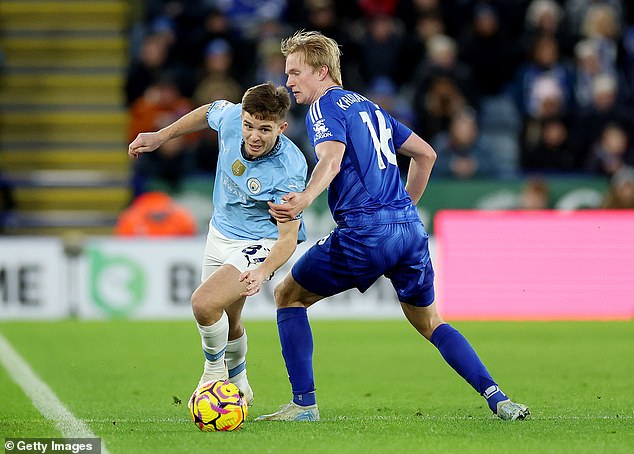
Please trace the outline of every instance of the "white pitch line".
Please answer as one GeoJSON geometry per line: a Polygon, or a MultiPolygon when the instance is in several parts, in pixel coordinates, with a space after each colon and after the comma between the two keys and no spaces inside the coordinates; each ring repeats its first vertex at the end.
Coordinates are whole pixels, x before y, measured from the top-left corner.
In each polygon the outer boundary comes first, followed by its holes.
{"type": "MultiPolygon", "coordinates": [[[[33,404],[45,418],[53,421],[63,436],[69,438],[98,438],[84,423],[73,415],[64,405],[46,383],[39,378],[30,366],[11,345],[4,336],[0,335],[0,362],[13,380],[31,400],[33,404]]],[[[102,440],[101,454],[109,454],[102,440]]]]}

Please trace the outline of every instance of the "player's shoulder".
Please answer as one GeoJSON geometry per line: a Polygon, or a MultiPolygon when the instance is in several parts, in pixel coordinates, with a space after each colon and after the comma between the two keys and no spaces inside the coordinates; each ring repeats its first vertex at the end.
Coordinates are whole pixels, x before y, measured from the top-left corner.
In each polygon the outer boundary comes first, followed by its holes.
{"type": "Polygon", "coordinates": [[[361,106],[367,103],[373,103],[363,95],[359,93],[341,88],[338,88],[329,90],[311,105],[309,114],[313,123],[326,116],[337,116],[342,117],[362,108],[361,106]]]}
{"type": "Polygon", "coordinates": [[[211,103],[208,112],[227,112],[236,107],[238,107],[241,105],[225,100],[216,100],[211,103]]]}
{"type": "Polygon", "coordinates": [[[298,172],[306,171],[307,167],[306,160],[300,148],[288,137],[282,134],[280,136],[280,152],[276,154],[280,163],[287,169],[293,169],[298,172]]]}
{"type": "Polygon", "coordinates": [[[241,104],[236,104],[226,100],[216,100],[211,103],[207,111],[207,119],[210,124],[219,124],[224,121],[229,120],[235,120],[240,117],[241,109],[241,104]]]}

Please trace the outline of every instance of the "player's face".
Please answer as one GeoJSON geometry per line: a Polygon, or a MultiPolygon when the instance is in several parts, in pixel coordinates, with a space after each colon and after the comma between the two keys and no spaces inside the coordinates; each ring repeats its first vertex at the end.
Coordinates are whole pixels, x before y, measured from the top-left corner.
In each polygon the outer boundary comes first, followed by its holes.
{"type": "Polygon", "coordinates": [[[288,126],[288,122],[283,122],[279,123],[273,120],[259,120],[243,110],[242,115],[242,131],[245,147],[245,151],[249,157],[254,158],[260,157],[270,152],[275,145],[278,137],[288,126]]]}
{"type": "Polygon", "coordinates": [[[286,83],[287,87],[291,90],[298,104],[310,104],[320,97],[320,83],[317,72],[312,67],[305,63],[301,53],[290,53],[286,58],[285,72],[288,78],[286,83]]]}

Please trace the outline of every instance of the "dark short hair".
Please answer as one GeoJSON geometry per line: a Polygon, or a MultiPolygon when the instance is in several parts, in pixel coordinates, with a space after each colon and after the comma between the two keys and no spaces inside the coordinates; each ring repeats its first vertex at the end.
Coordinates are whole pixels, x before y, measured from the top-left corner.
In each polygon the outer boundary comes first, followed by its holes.
{"type": "Polygon", "coordinates": [[[242,99],[242,110],[247,112],[255,118],[261,120],[272,120],[279,122],[284,120],[291,104],[290,98],[287,88],[280,86],[276,86],[272,83],[268,82],[263,84],[257,85],[250,88],[246,91],[242,99]]]}

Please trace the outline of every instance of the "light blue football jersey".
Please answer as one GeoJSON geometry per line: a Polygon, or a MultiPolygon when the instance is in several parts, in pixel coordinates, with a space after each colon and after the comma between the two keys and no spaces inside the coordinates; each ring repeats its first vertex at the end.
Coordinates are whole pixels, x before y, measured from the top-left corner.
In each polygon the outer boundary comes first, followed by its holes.
{"type": "Polygon", "coordinates": [[[314,146],[324,141],[339,141],[346,145],[340,171],[328,187],[328,201],[334,219],[338,225],[362,225],[366,223],[381,224],[416,221],[420,218],[402,182],[396,160],[396,151],[412,133],[410,129],[395,119],[379,106],[360,94],[337,87],[333,87],[311,105],[306,116],[306,125],[309,138],[314,146]]]}
{"type": "MultiPolygon", "coordinates": [[[[207,122],[211,128],[218,131],[219,151],[213,196],[214,209],[210,224],[228,238],[246,240],[266,238],[278,238],[277,225],[269,213],[268,201],[280,203],[282,196],[290,192],[301,192],[305,188],[307,172],[307,163],[302,153],[296,145],[284,135],[280,135],[276,145],[268,154],[254,160],[246,159],[242,153],[243,138],[242,133],[241,105],[222,100],[213,102],[207,112],[207,122]]],[[[303,242],[306,237],[304,224],[302,219],[298,240],[303,242]]]]}

